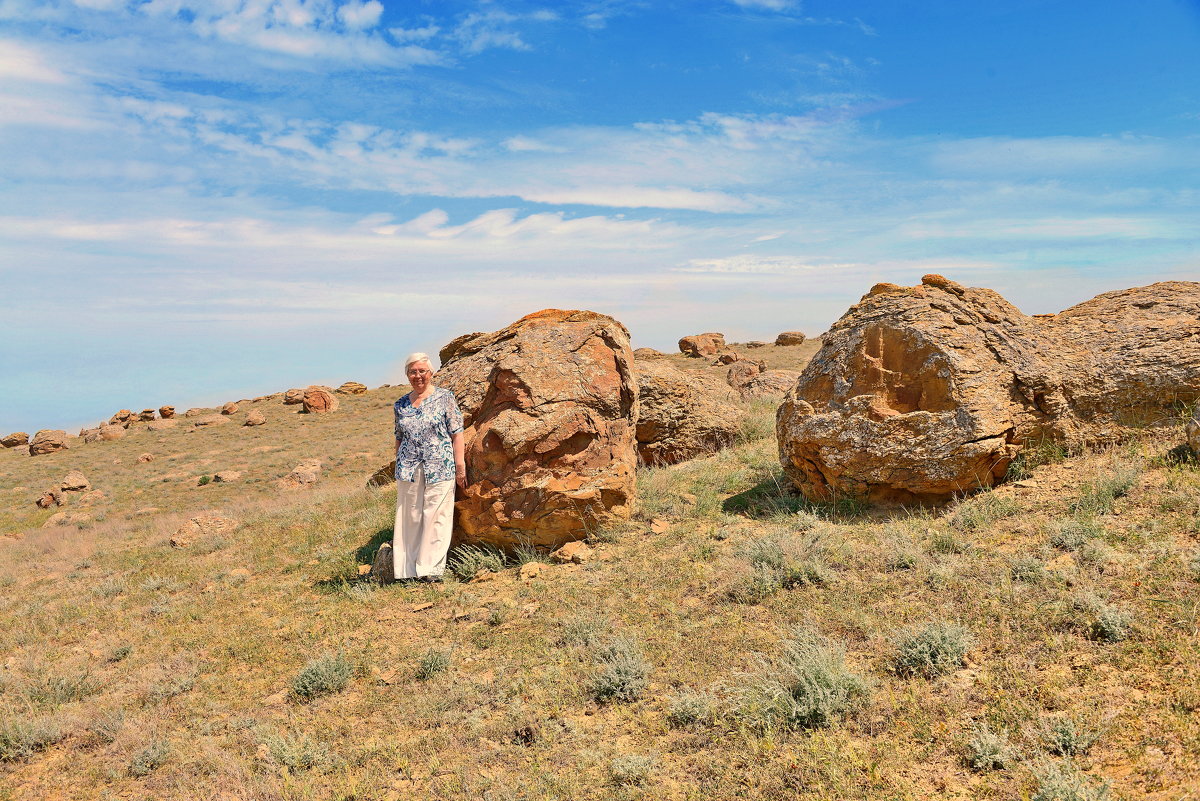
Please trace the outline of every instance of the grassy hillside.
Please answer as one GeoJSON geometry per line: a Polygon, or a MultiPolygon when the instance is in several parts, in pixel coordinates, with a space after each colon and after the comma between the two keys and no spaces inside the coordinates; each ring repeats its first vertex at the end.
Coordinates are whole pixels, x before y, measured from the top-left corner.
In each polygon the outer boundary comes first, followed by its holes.
{"type": "Polygon", "coordinates": [[[582,565],[501,565],[494,553],[460,552],[457,567],[467,577],[482,563],[499,569],[487,580],[379,587],[359,579],[359,568],[390,535],[395,490],[366,490],[362,480],[388,456],[392,388],[349,399],[330,417],[294,415],[291,408],[265,401],[266,426],[136,433],[120,441],[37,458],[1,452],[0,551],[0,798],[400,799],[404,798],[667,799],[1185,798],[1200,791],[1200,468],[1171,454],[1179,430],[1156,431],[1114,450],[1069,456],[1046,451],[1023,479],[938,512],[880,512],[853,506],[809,507],[785,491],[773,440],[773,404],[753,404],[739,446],[712,458],[639,474],[641,506],[629,524],[591,534],[596,557],[582,565]],[[89,524],[44,529],[33,499],[72,467],[109,495],[89,524]],[[238,528],[175,550],[167,541],[180,520],[210,508],[238,518],[238,528]],[[281,493],[271,482],[308,456],[323,459],[326,472],[316,490],[281,493]],[[239,482],[199,485],[200,477],[224,469],[244,471],[239,482]]]}

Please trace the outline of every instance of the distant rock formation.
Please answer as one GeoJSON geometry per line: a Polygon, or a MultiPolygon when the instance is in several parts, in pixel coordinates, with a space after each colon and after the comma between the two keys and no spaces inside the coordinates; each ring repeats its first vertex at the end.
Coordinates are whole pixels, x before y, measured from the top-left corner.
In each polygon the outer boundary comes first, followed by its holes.
{"type": "Polygon", "coordinates": [[[295,405],[302,404],[305,392],[305,390],[297,388],[293,388],[288,390],[284,393],[283,402],[286,405],[295,405]]]}
{"type": "Polygon", "coordinates": [[[836,323],[778,411],[777,432],[781,460],[792,481],[807,496],[818,500],[846,496],[884,503],[936,503],[1000,480],[1024,443],[1045,439],[1071,444],[1117,442],[1129,428],[1168,420],[1176,405],[1200,399],[1200,283],[1170,282],[1105,294],[1054,315],[1027,317],[992,290],[963,287],[940,276],[928,275],[917,288],[878,284],[836,323]]]}
{"type": "Polygon", "coordinates": [[[25,432],[13,432],[0,439],[0,446],[7,448],[14,448],[28,445],[29,441],[29,435],[25,432]]]}
{"type": "Polygon", "coordinates": [[[367,391],[367,387],[362,383],[351,381],[346,381],[334,391],[346,395],[364,395],[367,391]]]}
{"type": "Polygon", "coordinates": [[[305,389],[302,399],[304,411],[311,414],[320,414],[334,412],[338,410],[340,403],[335,394],[327,388],[316,386],[311,386],[305,389]]]}
{"type": "Polygon", "coordinates": [[[736,402],[736,393],[718,379],[702,373],[681,370],[665,360],[637,363],[635,369],[639,395],[636,434],[639,457],[647,465],[662,466],[713,453],[732,444],[738,434],[745,412],[736,402]]]}
{"type": "Polygon", "coordinates": [[[693,357],[712,357],[727,346],[722,333],[710,332],[701,334],[686,336],[679,340],[678,345],[681,353],[693,357]]]}
{"type": "Polygon", "coordinates": [[[803,332],[795,331],[786,331],[777,335],[774,345],[779,346],[794,346],[803,344],[806,340],[806,336],[803,332]]]}
{"type": "Polygon", "coordinates": [[[175,415],[175,406],[165,405],[158,408],[160,419],[172,419],[175,415]]]}
{"type": "Polygon", "coordinates": [[[238,403],[230,401],[230,402],[224,403],[220,409],[220,413],[227,416],[235,414],[239,409],[238,403]]]}
{"type": "Polygon", "coordinates": [[[42,455],[68,449],[69,447],[67,433],[63,430],[41,430],[36,432],[32,440],[28,444],[28,451],[31,456],[42,455]]]}
{"type": "Polygon", "coordinates": [[[247,416],[242,426],[248,426],[250,427],[262,425],[266,423],[266,418],[264,414],[261,410],[252,410],[247,416]]]}
{"type": "Polygon", "coordinates": [[[285,490],[294,490],[313,486],[320,480],[322,465],[321,460],[309,459],[300,463],[288,474],[275,483],[279,488],[285,490]]]}
{"type": "Polygon", "coordinates": [[[453,391],[465,416],[468,486],[457,503],[457,535],[469,541],[511,546],[524,543],[552,547],[584,537],[589,530],[629,514],[635,488],[636,459],[634,429],[637,412],[637,388],[627,330],[613,318],[593,312],[550,309],[530,314],[498,332],[457,338],[442,351],[444,361],[434,383],[453,391]]]}

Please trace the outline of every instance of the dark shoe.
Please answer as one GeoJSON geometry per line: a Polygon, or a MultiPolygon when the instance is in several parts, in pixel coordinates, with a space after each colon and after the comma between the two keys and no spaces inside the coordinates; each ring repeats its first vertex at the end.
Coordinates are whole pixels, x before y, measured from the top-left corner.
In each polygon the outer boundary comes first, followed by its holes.
{"type": "Polygon", "coordinates": [[[441,575],[427,575],[425,576],[418,577],[418,580],[425,583],[442,583],[443,579],[441,575]]]}

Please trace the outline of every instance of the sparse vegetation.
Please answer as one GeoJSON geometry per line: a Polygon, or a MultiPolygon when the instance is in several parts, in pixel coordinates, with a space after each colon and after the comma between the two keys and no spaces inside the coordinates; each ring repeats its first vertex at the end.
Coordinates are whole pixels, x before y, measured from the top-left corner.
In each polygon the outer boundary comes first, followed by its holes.
{"type": "Polygon", "coordinates": [[[317,657],[307,663],[291,683],[291,694],[300,701],[309,701],[315,698],[343,690],[348,684],[352,674],[352,667],[343,654],[328,653],[317,657]]]}
{"type": "Polygon", "coordinates": [[[314,739],[307,734],[301,733],[287,733],[269,732],[262,736],[261,742],[266,747],[271,758],[275,763],[294,772],[325,769],[334,766],[337,760],[327,745],[314,739]]]}
{"type": "Polygon", "coordinates": [[[157,770],[165,763],[171,752],[170,744],[166,740],[156,739],[134,754],[128,766],[128,771],[131,776],[138,777],[145,777],[157,770]]]}
{"type": "Polygon", "coordinates": [[[1070,505],[1070,511],[1077,515],[1091,516],[1112,514],[1116,500],[1125,496],[1136,483],[1141,473],[1140,469],[1130,466],[1123,466],[1082,486],[1079,495],[1070,505]]]}
{"type": "Polygon", "coordinates": [[[718,704],[717,698],[710,692],[685,689],[676,693],[669,698],[667,708],[667,720],[673,727],[680,728],[691,726],[705,726],[713,724],[717,718],[718,704]]]}
{"type": "Polygon", "coordinates": [[[909,632],[896,640],[896,652],[893,662],[895,671],[900,675],[933,678],[955,671],[963,665],[964,656],[971,646],[972,639],[968,631],[959,624],[937,621],[909,632]]]}
{"type": "Polygon", "coordinates": [[[422,653],[419,659],[415,675],[418,680],[426,681],[448,670],[451,658],[449,650],[440,648],[431,648],[422,653]]]}
{"type": "Polygon", "coordinates": [[[1047,721],[1044,725],[1044,739],[1046,748],[1053,754],[1070,757],[1085,754],[1099,738],[1099,733],[1094,728],[1071,717],[1064,717],[1047,721]]]}
{"type": "Polygon", "coordinates": [[[998,521],[1013,516],[1021,510],[1014,499],[990,491],[980,493],[959,503],[951,516],[949,521],[952,528],[965,532],[973,532],[982,530],[994,524],[998,521]]]}
{"type": "Polygon", "coordinates": [[[639,644],[628,636],[612,636],[595,646],[594,658],[596,671],[591,678],[589,686],[591,696],[600,703],[633,701],[640,697],[645,690],[650,669],[639,644]]]}
{"type": "Polygon", "coordinates": [[[506,555],[502,551],[489,546],[462,545],[454,548],[448,556],[447,562],[448,570],[459,579],[465,581],[472,579],[481,570],[489,570],[495,572],[503,571],[507,565],[506,555]]]}
{"type": "Polygon", "coordinates": [[[761,729],[827,727],[861,704],[868,695],[869,687],[867,681],[847,668],[844,650],[823,637],[799,629],[783,642],[780,655],[774,658],[758,657],[756,671],[740,675],[730,688],[736,716],[750,726],[761,729]]]}
{"type": "Polygon", "coordinates": [[[993,732],[986,723],[981,723],[974,728],[966,745],[965,759],[969,767],[977,771],[1003,770],[1011,766],[1014,760],[1013,750],[1006,735],[1001,732],[993,732]]]}
{"type": "Polygon", "coordinates": [[[609,772],[612,783],[618,785],[641,785],[647,780],[654,765],[654,759],[648,756],[631,754],[613,758],[609,765],[609,772]]]}
{"type": "Polygon", "coordinates": [[[61,728],[54,719],[44,716],[31,716],[19,715],[8,711],[0,710],[0,762],[5,762],[29,758],[37,752],[58,742],[63,736],[61,728]]]}
{"type": "Polygon", "coordinates": [[[1038,768],[1035,773],[1037,784],[1036,790],[1031,797],[1031,801],[1107,801],[1110,795],[1107,783],[1094,781],[1081,772],[1069,762],[1049,762],[1038,768]]]}

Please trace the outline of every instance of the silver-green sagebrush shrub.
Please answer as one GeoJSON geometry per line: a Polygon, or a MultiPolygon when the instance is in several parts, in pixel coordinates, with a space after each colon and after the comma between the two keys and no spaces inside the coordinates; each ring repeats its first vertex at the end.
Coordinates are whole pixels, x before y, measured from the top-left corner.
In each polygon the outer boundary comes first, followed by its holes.
{"type": "Polygon", "coordinates": [[[48,717],[25,717],[4,709],[0,714],[0,762],[5,762],[25,759],[63,739],[62,730],[56,721],[48,717]]]}
{"type": "Polygon", "coordinates": [[[1000,520],[1017,514],[1020,510],[1020,506],[1014,499],[1000,496],[992,492],[983,492],[959,503],[949,521],[952,528],[964,532],[972,532],[982,530],[1000,520]]]}
{"type": "Polygon", "coordinates": [[[334,766],[337,761],[326,744],[318,741],[303,733],[290,734],[273,732],[269,732],[261,737],[261,743],[266,746],[274,762],[294,772],[325,769],[334,766]]]}
{"type": "Polygon", "coordinates": [[[972,645],[971,634],[960,625],[938,620],[921,628],[910,631],[896,639],[896,652],[893,659],[893,666],[897,674],[904,676],[917,676],[933,678],[953,672],[963,665],[965,655],[972,645]]]}
{"type": "Polygon", "coordinates": [[[1014,753],[1004,732],[993,732],[985,721],[974,728],[966,745],[965,760],[969,767],[977,771],[1004,770],[1014,762],[1014,753]]]}
{"type": "Polygon", "coordinates": [[[459,545],[450,554],[447,561],[447,565],[451,573],[461,580],[466,581],[472,578],[482,569],[498,572],[503,571],[507,565],[507,558],[503,552],[495,548],[487,546],[465,545],[459,545]]]}
{"type": "Polygon", "coordinates": [[[716,721],[718,705],[716,697],[712,693],[687,689],[682,689],[668,699],[667,710],[667,722],[675,728],[683,728],[691,726],[710,726],[716,721]]]}
{"type": "Polygon", "coordinates": [[[594,658],[596,669],[589,684],[590,695],[599,703],[633,701],[640,697],[645,690],[650,669],[639,644],[632,638],[624,636],[613,636],[595,647],[594,658]]]}
{"type": "Polygon", "coordinates": [[[343,654],[323,654],[307,663],[292,682],[291,693],[296,699],[305,702],[321,696],[341,691],[348,685],[352,672],[352,667],[343,654]]]}
{"type": "Polygon", "coordinates": [[[155,771],[167,761],[171,751],[170,744],[165,740],[157,739],[147,745],[133,756],[128,767],[128,773],[135,777],[144,777],[155,771]]]}
{"type": "Polygon", "coordinates": [[[653,769],[655,761],[651,756],[630,754],[616,757],[609,762],[609,772],[611,783],[618,785],[643,785],[653,769]]]}
{"type": "Polygon", "coordinates": [[[870,689],[868,682],[848,668],[844,649],[821,636],[804,630],[796,630],[783,644],[782,653],[772,658],[758,656],[756,670],[739,675],[729,689],[735,716],[751,727],[762,729],[790,729],[828,727],[868,699],[870,689]]]}
{"type": "Polygon", "coordinates": [[[1126,495],[1137,482],[1141,471],[1134,467],[1123,467],[1108,475],[1082,486],[1079,495],[1069,506],[1072,513],[1088,516],[1111,514],[1116,500],[1126,495]]]}
{"type": "Polygon", "coordinates": [[[1035,769],[1037,787],[1030,801],[1107,801],[1110,797],[1109,789],[1106,782],[1096,782],[1080,772],[1077,768],[1068,762],[1049,762],[1035,769]]]}
{"type": "Polygon", "coordinates": [[[1051,753],[1061,756],[1077,756],[1086,753],[1099,739],[1099,732],[1090,725],[1070,717],[1043,722],[1043,739],[1046,747],[1051,753]]]}

